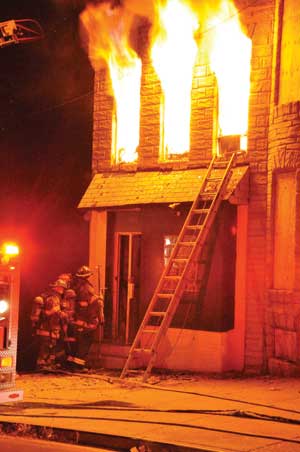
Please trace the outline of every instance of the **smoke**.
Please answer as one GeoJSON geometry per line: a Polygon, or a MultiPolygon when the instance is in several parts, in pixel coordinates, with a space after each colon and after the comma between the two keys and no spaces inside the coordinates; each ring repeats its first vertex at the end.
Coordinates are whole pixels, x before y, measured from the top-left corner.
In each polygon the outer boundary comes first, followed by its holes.
{"type": "Polygon", "coordinates": [[[146,1],[134,0],[100,0],[96,1],[89,1],[80,16],[80,33],[83,45],[89,55],[92,64],[95,70],[99,69],[103,65],[114,46],[118,55],[122,58],[122,47],[130,42],[130,36],[137,31],[131,29],[139,23],[135,18],[144,18],[152,24],[153,34],[160,25],[160,18],[159,11],[163,7],[170,1],[177,1],[185,4],[197,15],[201,29],[204,29],[209,18],[222,9],[222,4],[227,4],[231,0],[214,0],[213,4],[209,0],[200,2],[197,0],[150,0],[146,1]]]}
{"type": "Polygon", "coordinates": [[[108,63],[112,53],[121,66],[126,63],[127,55],[127,50],[131,47],[130,43],[131,39],[131,29],[134,18],[134,14],[126,8],[121,6],[113,7],[111,2],[107,1],[96,4],[89,3],[85,9],[80,15],[80,33],[84,47],[88,53],[92,65],[95,70],[99,70],[103,66],[108,63]]]}
{"type": "Polygon", "coordinates": [[[77,9],[81,9],[85,7],[88,2],[88,0],[50,0],[49,2],[57,11],[61,11],[66,8],[68,10],[70,10],[70,8],[77,9]]]}
{"type": "Polygon", "coordinates": [[[146,1],[134,0],[125,0],[123,3],[125,9],[132,12],[134,14],[139,16],[146,17],[151,22],[153,22],[154,18],[156,17],[157,5],[158,2],[153,0],[146,1]]]}
{"type": "Polygon", "coordinates": [[[221,9],[222,5],[231,1],[229,0],[214,0],[213,2],[210,0],[203,1],[195,0],[150,0],[146,1],[134,0],[125,0],[122,2],[124,8],[132,12],[133,14],[145,17],[155,26],[159,20],[159,9],[164,6],[170,1],[178,1],[186,5],[197,15],[200,25],[206,23],[209,18],[221,9]]]}
{"type": "MultiPolygon", "coordinates": [[[[150,38],[152,43],[161,29],[160,10],[170,2],[181,2],[191,9],[198,18],[199,26],[195,39],[210,41],[214,38],[210,32],[214,27],[211,19],[218,17],[220,21],[225,21],[237,13],[233,0],[208,0],[204,1],[194,0],[108,0],[80,0],[86,3],[86,8],[80,13],[80,35],[82,44],[95,71],[107,66],[108,61],[112,53],[122,67],[126,61],[126,53],[130,47],[138,54],[138,31],[141,21],[146,21],[151,25],[150,38]]],[[[52,0],[56,3],[60,4],[60,0],[52,0]]],[[[178,31],[180,34],[180,25],[178,31]]]]}

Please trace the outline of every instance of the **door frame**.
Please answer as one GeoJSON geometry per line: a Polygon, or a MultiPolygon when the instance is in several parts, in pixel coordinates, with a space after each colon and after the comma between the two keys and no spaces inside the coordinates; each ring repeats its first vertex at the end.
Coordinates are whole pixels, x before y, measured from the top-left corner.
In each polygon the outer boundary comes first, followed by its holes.
{"type": "Polygon", "coordinates": [[[129,240],[128,271],[128,284],[127,289],[126,312],[126,320],[125,341],[124,345],[129,345],[129,329],[130,315],[131,303],[132,297],[130,296],[133,292],[134,288],[129,286],[132,275],[132,264],[133,242],[133,236],[142,236],[142,232],[123,232],[119,231],[114,233],[114,252],[113,275],[113,294],[112,331],[112,335],[113,339],[116,339],[118,335],[119,311],[119,289],[120,267],[120,259],[121,237],[124,236],[129,236],[129,240]]]}

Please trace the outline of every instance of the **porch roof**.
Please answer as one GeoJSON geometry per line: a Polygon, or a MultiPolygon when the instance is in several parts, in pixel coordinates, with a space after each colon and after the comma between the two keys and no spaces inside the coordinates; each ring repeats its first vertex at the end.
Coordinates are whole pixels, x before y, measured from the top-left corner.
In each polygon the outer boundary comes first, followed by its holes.
{"type": "MultiPolygon", "coordinates": [[[[176,203],[193,201],[197,195],[201,184],[205,176],[207,168],[197,168],[199,169],[156,171],[142,171],[122,173],[118,172],[100,173],[96,174],[93,178],[78,206],[80,208],[98,208],[145,204],[170,203],[176,203]]],[[[248,166],[239,166],[234,169],[225,194],[224,199],[232,198],[231,201],[240,204],[246,204],[248,195],[248,166]]],[[[217,176],[218,170],[214,170],[213,175],[217,176]]]]}

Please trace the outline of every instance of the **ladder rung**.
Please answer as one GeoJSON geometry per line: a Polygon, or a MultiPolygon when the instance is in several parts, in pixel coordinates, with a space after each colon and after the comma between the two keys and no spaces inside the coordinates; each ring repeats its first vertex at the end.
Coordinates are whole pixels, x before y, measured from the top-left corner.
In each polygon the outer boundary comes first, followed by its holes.
{"type": "Polygon", "coordinates": [[[203,225],[189,225],[185,227],[188,229],[199,230],[203,228],[203,225]]]}
{"type": "Polygon", "coordinates": [[[199,199],[201,201],[211,201],[213,200],[213,196],[217,194],[219,192],[215,190],[211,190],[205,189],[203,191],[202,189],[199,199]],[[212,196],[210,197],[212,198],[208,198],[208,195],[212,196]],[[205,197],[204,199],[202,198],[205,197]]]}
{"type": "Polygon", "coordinates": [[[144,329],[143,328],[142,333],[152,333],[156,334],[158,331],[158,329],[144,329]]]}
{"type": "Polygon", "coordinates": [[[214,177],[210,178],[208,178],[205,180],[209,182],[216,181],[220,181],[224,178],[222,177],[214,177]]]}
{"type": "Polygon", "coordinates": [[[209,212],[209,211],[208,207],[207,209],[202,208],[204,209],[195,209],[190,213],[193,214],[205,214],[209,212]]]}
{"type": "Polygon", "coordinates": [[[193,246],[195,245],[195,241],[191,242],[179,242],[179,245],[184,246],[193,246]]]}
{"type": "Polygon", "coordinates": [[[205,191],[201,193],[202,199],[200,200],[205,201],[213,201],[217,193],[215,192],[205,192],[205,191]]]}
{"type": "Polygon", "coordinates": [[[226,169],[228,165],[228,160],[224,160],[222,161],[218,161],[220,162],[215,161],[213,165],[213,168],[217,167],[219,170],[219,168],[224,169],[226,169]]]}
{"type": "Polygon", "coordinates": [[[146,352],[147,353],[152,353],[152,349],[138,348],[134,348],[133,351],[133,353],[137,352],[138,353],[146,352]]]}
{"type": "Polygon", "coordinates": [[[156,298],[171,298],[173,297],[173,293],[158,293],[156,296],[156,298]]]}
{"type": "Polygon", "coordinates": [[[163,278],[165,279],[172,280],[176,280],[181,279],[181,276],[179,275],[167,275],[163,278]]]}
{"type": "Polygon", "coordinates": [[[205,188],[201,194],[204,195],[209,194],[213,195],[217,194],[217,190],[213,188],[211,189],[209,189],[209,186],[206,190],[205,188]]]}
{"type": "Polygon", "coordinates": [[[184,263],[188,261],[188,258],[174,258],[170,260],[172,261],[170,262],[179,263],[184,263]]]}
{"type": "Polygon", "coordinates": [[[167,299],[172,298],[173,294],[174,293],[160,293],[156,295],[156,298],[163,298],[167,299]]]}
{"type": "Polygon", "coordinates": [[[153,311],[149,313],[149,316],[156,317],[160,317],[165,316],[166,312],[164,311],[165,312],[159,311],[153,311]]]}

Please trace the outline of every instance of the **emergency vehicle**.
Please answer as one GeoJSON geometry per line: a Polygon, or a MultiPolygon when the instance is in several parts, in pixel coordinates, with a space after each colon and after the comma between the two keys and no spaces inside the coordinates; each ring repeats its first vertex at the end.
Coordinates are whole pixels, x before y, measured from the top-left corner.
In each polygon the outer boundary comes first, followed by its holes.
{"type": "MultiPolygon", "coordinates": [[[[15,389],[17,348],[20,281],[19,247],[16,244],[10,243],[0,244],[0,349],[0,403],[17,400],[22,400],[24,391],[15,389]]],[[[44,35],[41,25],[36,20],[30,19],[20,19],[16,20],[0,21],[0,48],[13,44],[26,43],[42,39],[44,35]]]]}
{"type": "Polygon", "coordinates": [[[13,243],[5,243],[1,246],[0,253],[0,403],[21,400],[23,399],[23,391],[15,389],[17,351],[18,331],[19,298],[20,288],[20,272],[19,247],[13,243]]]}

